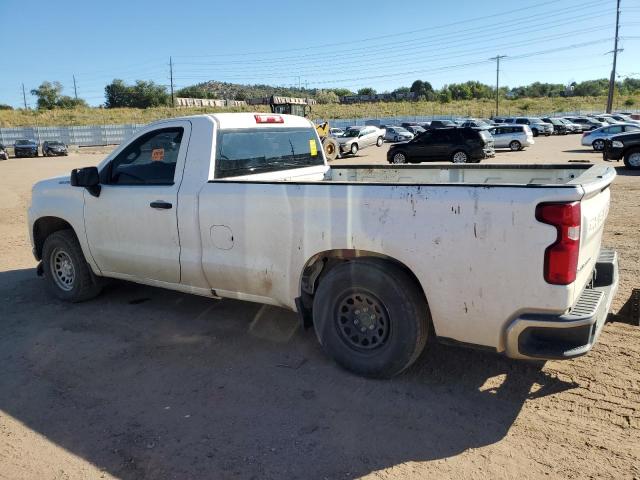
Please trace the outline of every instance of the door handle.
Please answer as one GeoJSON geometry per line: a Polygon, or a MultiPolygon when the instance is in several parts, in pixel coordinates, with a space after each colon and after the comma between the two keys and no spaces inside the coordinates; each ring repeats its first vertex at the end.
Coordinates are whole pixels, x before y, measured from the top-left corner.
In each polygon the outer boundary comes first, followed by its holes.
{"type": "Polygon", "coordinates": [[[172,208],[172,204],[167,202],[158,200],[159,201],[154,201],[150,203],[150,207],[156,209],[170,209],[172,208]]]}

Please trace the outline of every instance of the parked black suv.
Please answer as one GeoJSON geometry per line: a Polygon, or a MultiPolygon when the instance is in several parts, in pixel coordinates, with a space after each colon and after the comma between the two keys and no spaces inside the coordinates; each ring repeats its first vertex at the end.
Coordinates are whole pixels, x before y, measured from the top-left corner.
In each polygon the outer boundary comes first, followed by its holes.
{"type": "Polygon", "coordinates": [[[26,139],[20,139],[15,141],[14,146],[14,155],[16,158],[23,157],[38,157],[38,145],[35,141],[26,139]]]}
{"type": "Polygon", "coordinates": [[[553,124],[553,134],[558,135],[566,135],[568,132],[567,125],[556,118],[546,117],[542,118],[542,120],[547,123],[553,124]]]}
{"type": "Polygon", "coordinates": [[[432,120],[429,125],[429,128],[436,128],[453,127],[457,126],[457,124],[451,120],[432,120]]]}
{"type": "Polygon", "coordinates": [[[389,163],[397,164],[406,163],[416,163],[424,161],[450,161],[454,163],[477,163],[485,158],[495,156],[493,137],[488,131],[461,127],[449,127],[451,128],[431,129],[419,135],[410,141],[393,144],[386,155],[389,163]]]}
{"type": "Polygon", "coordinates": [[[603,151],[603,159],[608,161],[624,159],[624,163],[627,168],[634,170],[640,170],[640,132],[638,133],[628,133],[614,136],[605,140],[605,145],[603,151]]]}
{"type": "Polygon", "coordinates": [[[42,152],[44,156],[63,155],[68,155],[68,151],[67,146],[63,143],[59,141],[45,141],[42,145],[42,152]]]}

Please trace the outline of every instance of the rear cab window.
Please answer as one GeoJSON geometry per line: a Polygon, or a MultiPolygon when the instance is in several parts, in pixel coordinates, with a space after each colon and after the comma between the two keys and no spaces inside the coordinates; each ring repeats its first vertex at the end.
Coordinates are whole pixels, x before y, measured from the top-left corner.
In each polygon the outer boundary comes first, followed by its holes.
{"type": "Polygon", "coordinates": [[[289,127],[285,128],[250,128],[218,130],[215,167],[215,178],[218,179],[270,172],[275,172],[300,168],[325,165],[321,147],[315,129],[302,127],[296,128],[289,127]]]}

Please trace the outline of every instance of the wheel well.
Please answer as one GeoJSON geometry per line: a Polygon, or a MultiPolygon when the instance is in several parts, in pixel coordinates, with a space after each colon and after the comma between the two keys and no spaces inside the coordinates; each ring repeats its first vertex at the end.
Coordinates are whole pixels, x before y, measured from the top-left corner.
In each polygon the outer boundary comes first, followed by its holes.
{"type": "Polygon", "coordinates": [[[334,268],[342,263],[347,262],[370,258],[376,258],[394,264],[404,270],[410,278],[413,280],[427,301],[427,296],[420,282],[412,270],[403,263],[389,256],[375,252],[361,250],[345,249],[337,249],[319,253],[310,258],[306,263],[303,269],[300,281],[300,295],[302,306],[310,313],[313,301],[313,297],[324,277],[334,268]]]}
{"type": "Polygon", "coordinates": [[[57,231],[68,229],[73,231],[73,227],[66,221],[57,217],[41,217],[34,223],[33,230],[33,237],[35,249],[35,254],[37,259],[41,259],[43,246],[45,241],[48,236],[57,231]]]}

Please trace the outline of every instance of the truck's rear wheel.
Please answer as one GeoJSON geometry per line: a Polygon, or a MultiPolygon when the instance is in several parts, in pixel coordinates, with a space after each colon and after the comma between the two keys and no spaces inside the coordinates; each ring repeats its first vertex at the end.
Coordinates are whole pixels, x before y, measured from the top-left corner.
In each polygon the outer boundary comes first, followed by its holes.
{"type": "Polygon", "coordinates": [[[44,275],[49,289],[53,295],[62,300],[73,302],[79,302],[91,299],[100,293],[101,287],[99,280],[95,277],[85,259],[75,234],[70,230],[62,230],[52,233],[44,242],[42,257],[44,275]]]}
{"type": "Polygon", "coordinates": [[[327,160],[330,161],[334,160],[338,157],[339,146],[338,142],[332,138],[326,137],[322,142],[323,147],[327,160]]]}
{"type": "Polygon", "coordinates": [[[375,259],[361,259],[336,266],[322,279],[314,299],[313,308],[314,329],[324,350],[341,366],[355,373],[371,377],[390,377],[403,371],[416,360],[424,348],[428,336],[429,314],[425,298],[415,281],[401,268],[393,263],[375,259]]]}

